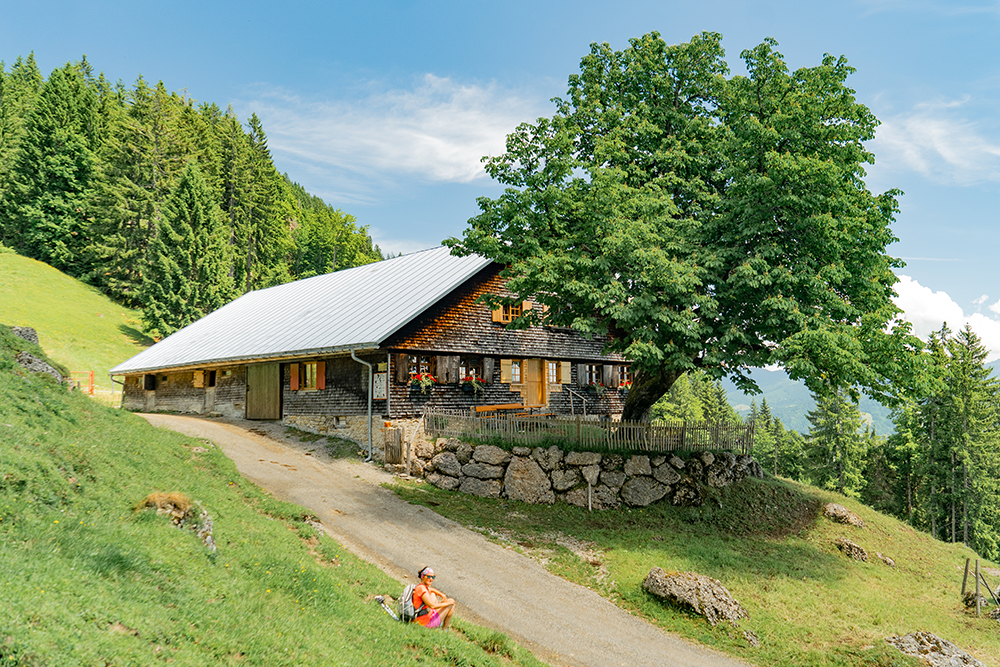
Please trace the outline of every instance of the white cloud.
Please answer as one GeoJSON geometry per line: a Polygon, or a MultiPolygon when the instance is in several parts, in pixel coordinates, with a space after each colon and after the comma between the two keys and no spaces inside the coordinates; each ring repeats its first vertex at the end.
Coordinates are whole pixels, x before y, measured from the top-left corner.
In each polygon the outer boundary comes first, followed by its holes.
{"type": "Polygon", "coordinates": [[[988,295],[984,294],[982,296],[974,300],[973,299],[973,304],[977,306],[978,307],[980,306],[988,300],[988,295]]]}
{"type": "Polygon", "coordinates": [[[354,100],[308,100],[278,91],[262,93],[246,105],[261,117],[273,152],[324,170],[334,169],[344,173],[344,189],[355,188],[360,181],[392,181],[394,175],[417,176],[432,182],[469,182],[486,176],[481,159],[485,155],[498,155],[504,151],[506,136],[521,122],[533,120],[542,112],[534,104],[497,85],[462,84],[451,79],[427,74],[410,88],[369,92],[354,100]]]}
{"type": "MultiPolygon", "coordinates": [[[[929,334],[940,329],[945,322],[952,331],[956,331],[969,324],[989,351],[987,362],[1000,358],[1000,321],[981,313],[965,314],[962,309],[946,292],[933,290],[922,285],[908,276],[901,275],[899,283],[895,286],[898,296],[895,300],[896,305],[903,310],[903,317],[913,324],[913,333],[926,339],[929,334]]],[[[1000,302],[989,307],[992,311],[1000,313],[1000,302]]]]}
{"type": "Polygon", "coordinates": [[[990,181],[1000,181],[1000,139],[991,135],[989,129],[979,124],[957,116],[967,100],[921,104],[910,113],[898,115],[885,120],[878,130],[876,139],[872,144],[880,168],[914,170],[935,181],[957,185],[970,185],[990,181]]]}

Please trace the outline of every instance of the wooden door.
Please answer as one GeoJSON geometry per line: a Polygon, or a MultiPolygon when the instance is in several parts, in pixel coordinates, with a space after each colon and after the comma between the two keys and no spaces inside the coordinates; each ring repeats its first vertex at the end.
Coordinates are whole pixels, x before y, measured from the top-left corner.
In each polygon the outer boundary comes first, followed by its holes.
{"type": "Polygon", "coordinates": [[[275,420],[281,418],[281,376],[279,363],[271,364],[256,364],[247,366],[246,406],[246,418],[260,420],[275,420]]]}
{"type": "Polygon", "coordinates": [[[545,365],[545,361],[541,359],[525,359],[523,362],[523,376],[524,388],[523,397],[525,405],[534,405],[538,406],[547,404],[547,375],[545,365]]]}

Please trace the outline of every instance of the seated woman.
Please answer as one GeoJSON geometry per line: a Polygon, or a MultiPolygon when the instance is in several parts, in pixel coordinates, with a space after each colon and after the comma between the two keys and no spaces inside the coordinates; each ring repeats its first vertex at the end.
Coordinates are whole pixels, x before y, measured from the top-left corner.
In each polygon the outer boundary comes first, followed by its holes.
{"type": "Polygon", "coordinates": [[[414,622],[429,628],[441,627],[448,630],[455,605],[455,600],[446,596],[440,591],[431,586],[435,577],[434,571],[429,567],[424,567],[417,573],[421,583],[414,589],[413,598],[414,609],[420,610],[422,606],[427,613],[421,615],[419,610],[414,622]]]}

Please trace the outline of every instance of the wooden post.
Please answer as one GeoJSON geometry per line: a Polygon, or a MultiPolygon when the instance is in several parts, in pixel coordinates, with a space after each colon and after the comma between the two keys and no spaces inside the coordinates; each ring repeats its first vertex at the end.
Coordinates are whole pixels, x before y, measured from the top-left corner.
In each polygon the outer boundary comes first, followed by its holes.
{"type": "Polygon", "coordinates": [[[971,558],[967,557],[965,565],[963,578],[961,592],[961,596],[964,602],[966,592],[967,580],[970,566],[971,558]]]}
{"type": "Polygon", "coordinates": [[[975,565],[976,585],[975,589],[977,617],[981,617],[981,611],[980,584],[980,574],[979,559],[977,559],[975,565]]]}
{"type": "Polygon", "coordinates": [[[576,440],[579,445],[582,441],[582,423],[581,416],[577,414],[576,419],[576,440]]]}

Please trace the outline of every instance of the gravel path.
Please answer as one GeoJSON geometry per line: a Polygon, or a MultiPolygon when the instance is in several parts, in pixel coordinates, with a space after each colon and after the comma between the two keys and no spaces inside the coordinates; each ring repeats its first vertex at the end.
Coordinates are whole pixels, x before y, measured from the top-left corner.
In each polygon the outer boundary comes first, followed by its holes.
{"type": "MultiPolygon", "coordinates": [[[[408,504],[379,485],[394,478],[373,466],[324,456],[320,447],[286,437],[283,425],[273,423],[210,419],[150,413],[144,416],[151,424],[214,442],[234,461],[241,474],[279,498],[307,507],[320,518],[327,532],[346,548],[402,581],[416,583],[415,572],[424,565],[433,565],[438,576],[436,585],[461,603],[456,613],[479,624],[504,631],[551,665],[599,667],[744,667],[748,664],[668,634],[616,607],[592,591],[548,573],[535,561],[498,545],[428,509],[408,504]]],[[[399,591],[385,591],[395,597],[399,591]]]]}

